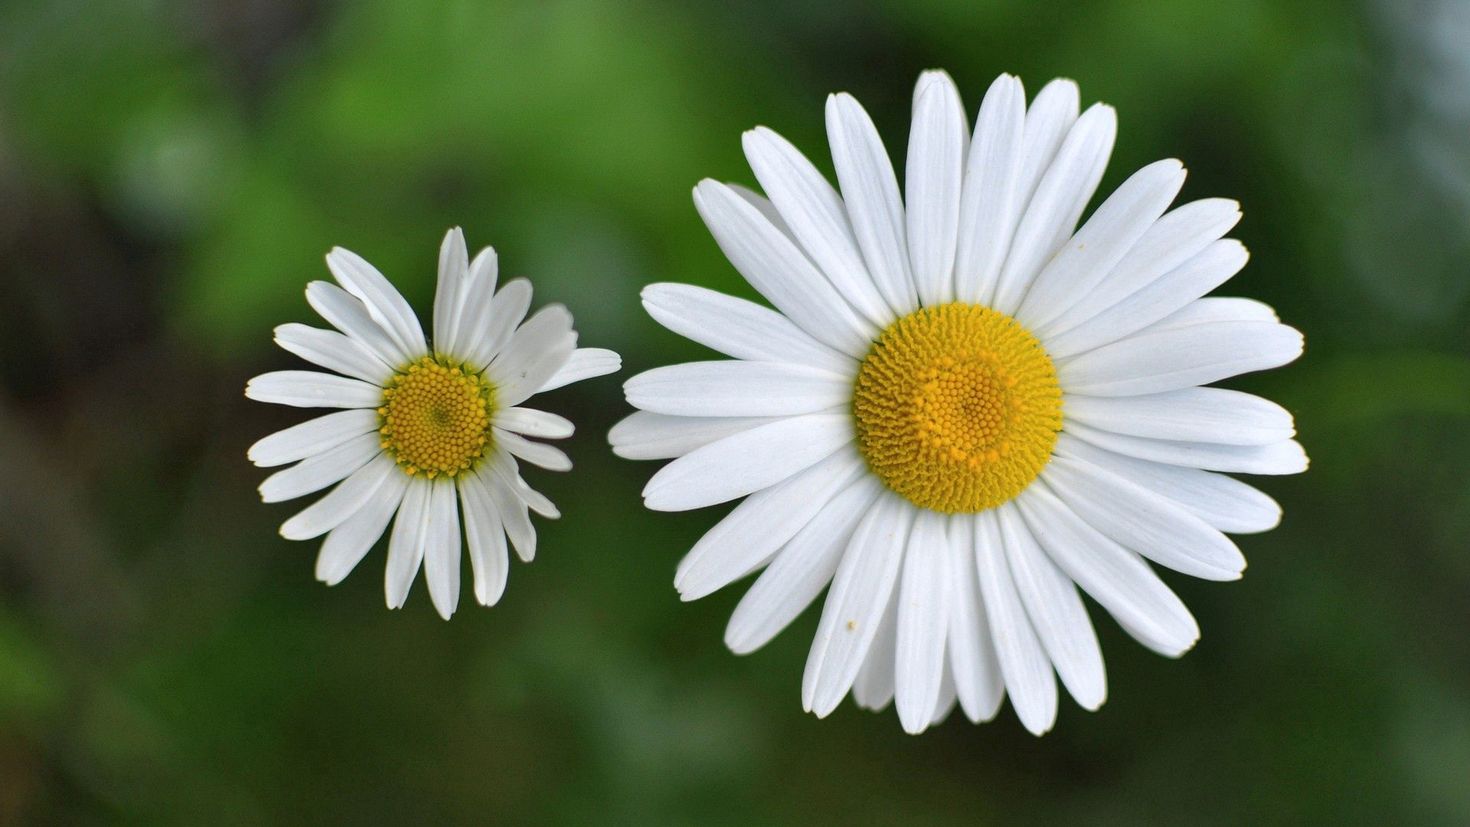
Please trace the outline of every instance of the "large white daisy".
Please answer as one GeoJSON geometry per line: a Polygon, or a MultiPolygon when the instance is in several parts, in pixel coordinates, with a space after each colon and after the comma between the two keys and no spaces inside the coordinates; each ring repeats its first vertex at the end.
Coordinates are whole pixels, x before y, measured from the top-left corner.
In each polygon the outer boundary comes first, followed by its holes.
{"type": "Polygon", "coordinates": [[[1308,466],[1288,411],[1262,398],[1204,384],[1290,362],[1302,352],[1302,337],[1259,301],[1203,297],[1242,268],[1248,253],[1226,234],[1241,216],[1235,201],[1208,198],[1168,210],[1186,175],[1178,160],[1151,163],[1128,179],[1075,229],[1104,171],[1115,138],[1115,110],[1099,103],[1080,114],[1076,84],[1054,80],[1027,106],[1020,80],[1004,75],[990,85],[971,135],[959,94],[947,74],[929,71],[916,86],[903,196],[879,134],[859,103],[846,93],[828,97],[825,117],[840,193],[789,143],[765,127],[744,134],[745,153],[766,196],[706,179],[695,188],[694,203],[731,263],[776,309],[688,285],[654,284],[642,293],[648,313],[667,328],[734,358],[650,369],[624,385],[635,412],[609,434],[616,453],[632,459],[672,459],[643,490],[648,508],[678,512],[747,497],[697,543],[678,567],[675,584],[684,600],[697,599],[764,568],[731,617],[724,640],[737,653],[753,652],[789,623],[831,583],[803,679],[803,707],[825,717],[850,690],[864,708],[895,704],[904,729],[919,733],[959,704],[974,722],[993,717],[1006,693],[1025,728],[1040,735],[1053,725],[1059,700],[1054,675],[1081,706],[1095,710],[1106,697],[1103,661],[1079,586],[1145,646],[1171,657],[1187,651],[1199,636],[1195,620],[1150,564],[1213,580],[1236,580],[1246,561],[1225,533],[1264,532],[1279,523],[1280,509],[1267,495],[1220,472],[1288,475],[1308,466]]]}
{"type": "Polygon", "coordinates": [[[264,502],[289,500],[336,485],[332,491],[281,525],[281,535],[297,541],[326,535],[316,563],[316,577],[331,586],[346,577],[393,522],[385,576],[388,607],[401,608],[422,563],[432,603],[446,620],[455,612],[460,592],[461,508],[477,602],[490,607],[501,598],[509,572],[506,537],[524,562],[533,559],[537,537],[528,512],[557,518],[556,506],[521,479],[516,458],[550,470],[569,471],[572,463],[562,450],[526,437],[566,438],[574,425],[559,415],[521,406],[534,394],[618,370],[621,361],[614,351],[578,347],[571,316],[562,305],[548,305],[525,320],[533,291],[525,279],[512,280],[496,290],[498,264],[495,250],[486,247],[470,262],[462,232],[456,227],[446,235],[440,252],[431,347],[410,305],[376,268],[352,252],[337,247],[327,255],[327,265],[340,286],[318,280],[307,285],[306,300],[336,331],[289,323],[275,329],[275,340],[283,349],[336,373],[291,370],[267,373],[249,380],[247,398],[298,407],[344,409],[277,432],[252,445],[247,456],[260,467],[297,463],[268,477],[259,488],[264,502]]]}

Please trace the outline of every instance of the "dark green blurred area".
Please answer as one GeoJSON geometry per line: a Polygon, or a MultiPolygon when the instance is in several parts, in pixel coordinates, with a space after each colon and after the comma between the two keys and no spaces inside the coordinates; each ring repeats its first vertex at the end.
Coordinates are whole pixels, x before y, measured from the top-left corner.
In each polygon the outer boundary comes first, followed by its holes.
{"type": "Polygon", "coordinates": [[[11,2],[0,16],[0,823],[504,822],[509,823],[1470,823],[1470,18],[1464,0],[1299,3],[1114,0],[1061,7],[1013,0],[832,3],[547,3],[11,2]],[[316,545],[282,541],[275,528],[300,505],[261,505],[245,447],[304,415],[243,400],[248,376],[297,364],[269,343],[275,323],[313,320],[301,293],[334,243],[379,264],[428,317],[437,244],[447,226],[463,225],[473,248],[494,243],[506,273],[532,277],[539,301],[567,304],[587,345],[619,349],[630,373],[701,353],[642,314],[637,290],[648,281],[685,280],[750,296],[697,219],[688,191],[703,176],[750,183],[738,136],[756,123],[775,127],[825,166],[823,95],[848,89],[870,108],[892,150],[904,147],[912,83],[925,67],[948,68],[973,108],[996,73],[1017,72],[1032,93],[1058,74],[1119,109],[1120,135],[1104,191],[1153,158],[1179,156],[1192,170],[1183,197],[1228,196],[1242,201],[1251,264],[1224,292],[1262,298],[1307,334],[1308,355],[1292,368],[1239,382],[1291,407],[1315,465],[1306,476],[1259,481],[1287,510],[1277,532],[1239,539],[1252,565],[1238,584],[1167,576],[1199,618],[1203,641],[1178,663],[1147,654],[1094,607],[1112,684],[1109,703],[1090,715],[1065,701],[1055,732],[1035,740],[1005,707],[995,722],[974,727],[958,715],[920,738],[847,703],[826,722],[801,714],[799,686],[815,612],[752,657],[729,655],[720,635],[742,588],[681,605],[670,583],[676,561],[718,513],[647,514],[637,494],[653,467],[612,458],[603,434],[626,410],[616,376],[553,392],[544,405],[577,421],[572,475],[530,474],[562,508],[531,566],[516,564],[502,605],[438,620],[420,584],[402,612],[383,609],[381,548],[330,591],[311,579],[316,545]]]}

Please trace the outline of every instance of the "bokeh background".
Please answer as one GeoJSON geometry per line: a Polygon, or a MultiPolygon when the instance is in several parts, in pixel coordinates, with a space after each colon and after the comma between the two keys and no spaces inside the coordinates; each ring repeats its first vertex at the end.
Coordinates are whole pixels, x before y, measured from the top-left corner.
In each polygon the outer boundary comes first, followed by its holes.
{"type": "Polygon", "coordinates": [[[1459,0],[1168,0],[1040,4],[1019,0],[778,0],[751,4],[555,0],[531,3],[9,0],[0,6],[0,823],[502,822],[507,823],[1470,823],[1470,48],[1470,4],[1459,0]],[[1110,701],[1091,715],[1065,701],[1054,733],[1030,737],[1007,708],[988,726],[953,719],[917,739],[902,734],[895,717],[843,706],[826,722],[801,714],[798,687],[815,611],[754,656],[731,656],[720,637],[741,589],[682,605],[670,585],[675,563],[718,513],[647,514],[637,495],[653,466],[614,459],[603,435],[627,411],[615,376],[556,391],[547,405],[577,420],[573,475],[531,474],[566,514],[547,525],[535,564],[515,564],[503,604],[438,620],[420,583],[402,612],[383,609],[381,548],[330,591],[311,578],[316,545],[282,541],[275,527],[300,505],[261,505],[246,446],[303,415],[242,399],[247,377],[296,363],[269,343],[273,324],[314,320],[301,293],[334,243],[377,263],[428,314],[438,240],[451,224],[500,249],[503,272],[533,277],[538,300],[567,303],[587,344],[621,350],[629,373],[702,353],[646,319],[636,297],[645,282],[679,279],[751,296],[700,224],[688,191],[703,176],[750,183],[738,136],[756,123],[777,128],[827,168],[821,107],[827,91],[850,90],[871,109],[892,150],[904,147],[912,83],[924,67],[947,67],[973,107],[997,72],[1018,72],[1032,93],[1054,75],[1078,78],[1085,100],[1116,104],[1122,127],[1104,192],[1146,161],[1176,155],[1192,169],[1183,197],[1238,197],[1253,261],[1226,291],[1265,299],[1307,334],[1308,354],[1291,368],[1238,382],[1291,407],[1315,464],[1307,476],[1260,481],[1287,509],[1279,531],[1240,539],[1252,566],[1238,584],[1167,577],[1198,615],[1204,639],[1178,663],[1146,653],[1095,610],[1111,682],[1110,701]]]}

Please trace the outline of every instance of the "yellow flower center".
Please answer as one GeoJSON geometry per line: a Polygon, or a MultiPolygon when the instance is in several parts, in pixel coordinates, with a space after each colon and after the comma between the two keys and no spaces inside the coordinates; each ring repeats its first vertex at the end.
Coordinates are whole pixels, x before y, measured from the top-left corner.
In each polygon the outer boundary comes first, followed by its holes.
{"type": "Polygon", "coordinates": [[[409,475],[423,474],[431,479],[441,474],[454,476],[475,466],[491,447],[490,421],[495,409],[494,387],[482,375],[468,372],[462,367],[427,355],[397,372],[383,393],[383,405],[377,409],[381,422],[382,447],[394,456],[399,466],[409,475]]]}
{"type": "Polygon", "coordinates": [[[919,507],[947,513],[974,513],[998,506],[1025,490],[1048,462],[1062,424],[1062,397],[1054,365],[1035,337],[1011,317],[984,306],[957,302],[918,310],[889,325],[873,345],[859,369],[853,400],[859,447],[870,468],[887,486],[919,507]]]}

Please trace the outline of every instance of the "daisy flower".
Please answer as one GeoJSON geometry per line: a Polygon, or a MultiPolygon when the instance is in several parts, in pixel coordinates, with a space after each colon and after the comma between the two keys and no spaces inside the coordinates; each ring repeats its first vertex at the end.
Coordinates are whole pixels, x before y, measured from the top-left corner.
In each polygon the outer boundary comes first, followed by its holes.
{"type": "Polygon", "coordinates": [[[1178,657],[1198,640],[1198,624],[1153,566],[1217,581],[1239,578],[1246,562],[1226,533],[1264,532],[1279,523],[1281,509],[1263,493],[1220,472],[1289,475],[1308,466],[1289,412],[1263,398],[1206,384],[1295,360],[1303,338],[1259,301],[1203,297],[1245,265],[1247,251],[1225,235],[1241,217],[1235,201],[1208,198],[1169,209],[1186,175],[1178,160],[1158,161],[1134,173],[1077,228],[1112,151],[1115,110],[1098,103],[1080,114],[1077,85],[1053,80],[1028,105],[1019,79],[1001,75],[985,94],[971,135],[958,90],[943,72],[927,72],[916,83],[903,193],[872,120],[849,94],[828,97],[826,123],[838,188],[789,143],[765,127],[744,134],[744,150],[765,195],[705,179],[693,191],[698,210],[730,262],[775,309],[689,285],[654,284],[642,293],[647,312],[667,328],[733,358],[650,369],[624,385],[635,412],[609,434],[617,454],[632,459],[674,459],[652,477],[642,495],[651,510],[680,511],[746,498],[696,544],[677,568],[675,586],[690,601],[760,571],[730,620],[724,642],[742,655],[764,645],[828,588],[801,687],[804,709],[826,717],[850,691],[860,706],[879,710],[893,700],[904,729],[919,733],[959,704],[973,722],[993,718],[1006,693],[1023,726],[1039,735],[1053,727],[1060,684],[1086,710],[1099,707],[1107,695],[1103,662],[1083,591],[1145,647],[1178,657]]]}
{"type": "Polygon", "coordinates": [[[326,535],[316,562],[316,578],[332,586],[346,577],[392,523],[384,585],[389,609],[402,607],[422,562],[433,606],[446,620],[455,612],[460,592],[461,512],[478,603],[493,606],[504,592],[509,565],[506,538],[523,561],[532,560],[537,537],[528,512],[556,519],[556,506],[521,479],[517,459],[557,472],[571,469],[570,459],[558,448],[526,438],[566,438],[574,432],[570,420],[522,405],[537,393],[618,370],[621,360],[613,351],[578,347],[570,313],[560,305],[549,305],[525,319],[533,291],[525,279],[512,280],[496,290],[498,264],[495,250],[486,247],[470,262],[461,229],[448,232],[440,250],[431,347],[410,305],[378,270],[353,252],[335,247],[326,262],[338,285],[316,280],[306,287],[306,300],[335,330],[288,323],[275,329],[275,341],[285,350],[335,373],[293,370],[266,373],[250,380],[244,393],[253,400],[297,407],[342,409],[264,437],[247,452],[258,467],[295,464],[268,477],[259,488],[263,501],[279,502],[337,486],[281,526],[281,535],[297,541],[326,535]]]}

